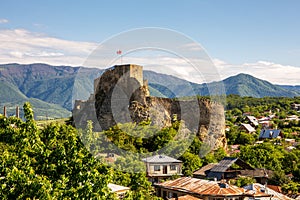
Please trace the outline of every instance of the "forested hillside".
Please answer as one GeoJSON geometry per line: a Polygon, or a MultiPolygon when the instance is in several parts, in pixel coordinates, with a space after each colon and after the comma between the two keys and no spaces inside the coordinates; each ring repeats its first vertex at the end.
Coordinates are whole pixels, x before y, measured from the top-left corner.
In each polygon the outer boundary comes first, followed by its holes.
{"type": "MultiPolygon", "coordinates": [[[[103,69],[79,67],[59,66],[53,66],[45,64],[31,64],[27,65],[17,64],[7,64],[5,65],[0,65],[0,107],[7,106],[8,115],[14,115],[16,106],[22,107],[23,102],[30,101],[35,109],[37,119],[69,117],[75,99],[87,100],[94,89],[94,79],[98,77],[103,73],[103,69]],[[46,107],[52,108],[45,111],[46,107]]],[[[198,95],[203,96],[208,96],[214,93],[215,89],[220,92],[219,88],[224,86],[224,90],[227,95],[232,94],[236,94],[242,96],[263,97],[268,96],[275,96],[292,97],[300,95],[299,86],[286,86],[274,85],[266,81],[258,79],[250,75],[242,74],[228,78],[220,82],[205,83],[201,84],[192,83],[174,76],[148,71],[144,71],[144,78],[148,80],[150,93],[154,96],[173,98],[175,97],[192,96],[198,95]]]]}

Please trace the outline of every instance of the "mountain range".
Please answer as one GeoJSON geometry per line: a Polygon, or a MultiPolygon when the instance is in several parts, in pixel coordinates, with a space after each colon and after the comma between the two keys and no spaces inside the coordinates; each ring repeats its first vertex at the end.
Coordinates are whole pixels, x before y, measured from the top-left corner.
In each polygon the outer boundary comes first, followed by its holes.
{"type": "MultiPolygon", "coordinates": [[[[30,101],[34,109],[36,118],[38,119],[67,117],[71,115],[72,106],[75,99],[79,99],[86,100],[93,91],[94,79],[98,77],[103,73],[103,69],[81,67],[59,66],[53,66],[45,64],[4,64],[0,66],[0,107],[6,106],[8,115],[14,115],[15,107],[19,105],[20,109],[25,101],[30,101]]],[[[151,71],[144,71],[144,79],[148,80],[150,92],[152,96],[168,97],[170,98],[195,95],[207,96],[214,93],[214,89],[217,88],[223,84],[226,94],[236,94],[242,96],[262,97],[269,96],[280,96],[289,97],[300,96],[300,86],[280,85],[276,85],[264,80],[259,79],[247,74],[239,74],[222,80],[224,81],[199,84],[189,82],[174,76],[158,73],[151,71]]]]}

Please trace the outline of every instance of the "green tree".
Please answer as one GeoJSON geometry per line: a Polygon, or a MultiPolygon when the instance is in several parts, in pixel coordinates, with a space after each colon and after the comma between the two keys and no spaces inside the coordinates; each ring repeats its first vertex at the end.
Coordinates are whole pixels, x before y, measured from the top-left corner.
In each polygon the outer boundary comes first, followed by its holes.
{"type": "Polygon", "coordinates": [[[243,132],[241,132],[236,139],[235,143],[238,144],[245,145],[252,144],[254,143],[256,139],[252,134],[248,134],[243,132]]]}
{"type": "Polygon", "coordinates": [[[191,153],[187,151],[180,157],[180,161],[181,159],[183,163],[182,171],[185,176],[191,176],[194,171],[198,169],[202,166],[202,162],[201,158],[197,155],[191,153]]]}
{"type": "Polygon", "coordinates": [[[90,199],[114,199],[114,195],[108,189],[107,185],[111,180],[111,170],[93,158],[90,153],[86,150],[78,138],[76,130],[71,126],[52,124],[41,130],[37,129],[34,119],[33,112],[29,103],[24,103],[24,110],[26,122],[13,118],[0,117],[0,199],[69,199],[74,198],[81,199],[85,198],[90,199]]]}
{"type": "Polygon", "coordinates": [[[246,162],[251,163],[252,166],[259,168],[265,168],[273,170],[281,170],[282,168],[282,159],[284,158],[283,149],[280,149],[274,146],[274,144],[269,143],[265,142],[265,143],[252,146],[248,145],[249,146],[241,146],[240,148],[240,152],[239,157],[246,162]]]}
{"type": "Polygon", "coordinates": [[[251,184],[256,182],[254,178],[248,177],[240,177],[236,180],[235,184],[236,186],[241,187],[251,184]]]}

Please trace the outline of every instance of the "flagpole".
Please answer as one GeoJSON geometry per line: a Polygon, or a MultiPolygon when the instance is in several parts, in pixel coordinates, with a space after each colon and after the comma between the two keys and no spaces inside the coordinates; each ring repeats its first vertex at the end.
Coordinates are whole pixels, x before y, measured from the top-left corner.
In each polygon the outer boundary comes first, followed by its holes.
{"type": "Polygon", "coordinates": [[[123,63],[122,59],[123,55],[122,57],[122,51],[121,50],[117,50],[116,54],[117,52],[117,55],[120,55],[121,66],[123,63]]]}

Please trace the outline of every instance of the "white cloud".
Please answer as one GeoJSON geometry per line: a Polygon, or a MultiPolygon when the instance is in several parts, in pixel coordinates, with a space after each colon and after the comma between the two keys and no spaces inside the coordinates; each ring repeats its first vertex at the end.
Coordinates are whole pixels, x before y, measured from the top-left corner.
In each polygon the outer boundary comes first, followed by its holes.
{"type": "Polygon", "coordinates": [[[4,24],[10,22],[6,19],[0,19],[0,24],[4,24]]]}
{"type": "Polygon", "coordinates": [[[184,44],[182,47],[185,48],[187,48],[187,50],[196,51],[202,51],[203,49],[200,45],[199,43],[195,42],[191,43],[184,44]]]}
{"type": "Polygon", "coordinates": [[[272,83],[277,84],[300,85],[300,76],[299,78],[300,71],[300,67],[293,66],[289,65],[283,65],[272,62],[266,61],[258,61],[253,63],[233,64],[228,63],[214,58],[214,62],[222,78],[223,79],[240,73],[244,73],[249,74],[261,79],[266,80],[272,83]]]}
{"type": "Polygon", "coordinates": [[[0,63],[21,63],[26,64],[39,62],[56,65],[68,65],[75,66],[82,65],[90,53],[97,47],[97,43],[70,41],[44,35],[43,34],[35,33],[22,29],[17,29],[13,30],[0,30],[0,63]]]}
{"type": "MultiPolygon", "coordinates": [[[[202,60],[195,55],[192,55],[191,58],[185,59],[178,56],[162,52],[138,52],[132,54],[124,52],[122,59],[124,63],[134,63],[144,66],[145,69],[176,76],[197,83],[216,81],[241,73],[246,73],[265,80],[278,84],[300,85],[300,67],[279,64],[267,61],[259,61],[251,63],[234,64],[218,59],[213,59],[213,65],[209,58],[204,56],[202,60]],[[190,65],[196,63],[197,66],[190,65]]],[[[48,36],[43,34],[35,33],[22,29],[16,29],[14,30],[0,30],[0,63],[21,63],[25,64],[34,63],[45,63],[55,65],[61,65],[80,66],[88,63],[86,60],[99,44],[86,42],[70,41],[48,36]]],[[[100,56],[96,54],[96,64],[93,66],[107,66],[106,55],[100,56]]],[[[108,53],[113,52],[114,56],[108,54],[108,58],[118,58],[114,50],[110,49],[108,53]]],[[[186,48],[195,48],[199,46],[194,44],[187,44],[186,48]]],[[[120,59],[116,59],[111,65],[116,64],[120,64],[120,59]]],[[[104,46],[100,48],[106,49],[107,47],[104,46]]]]}

